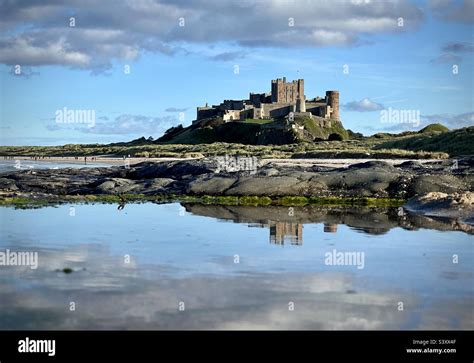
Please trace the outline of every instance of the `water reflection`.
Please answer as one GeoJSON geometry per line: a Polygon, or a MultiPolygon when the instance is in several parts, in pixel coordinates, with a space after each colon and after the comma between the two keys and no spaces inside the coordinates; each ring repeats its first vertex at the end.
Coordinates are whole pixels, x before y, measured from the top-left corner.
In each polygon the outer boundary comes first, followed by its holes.
{"type": "Polygon", "coordinates": [[[470,234],[474,234],[474,227],[454,219],[433,218],[407,213],[399,214],[399,208],[339,207],[323,207],[319,206],[291,207],[272,206],[266,207],[240,206],[214,206],[198,204],[186,203],[183,205],[186,211],[195,215],[206,216],[224,220],[247,224],[251,227],[269,228],[269,240],[271,244],[283,245],[287,243],[294,245],[303,245],[303,225],[310,223],[320,223],[324,225],[323,232],[328,233],[338,233],[338,225],[345,225],[358,232],[374,235],[383,235],[395,228],[401,228],[414,231],[424,228],[442,231],[460,231],[470,234]]]}
{"type": "Polygon", "coordinates": [[[324,226],[324,232],[329,233],[336,233],[337,231],[337,224],[331,223],[325,223],[324,226]]]}
{"type": "Polygon", "coordinates": [[[270,225],[270,243],[283,245],[285,242],[285,240],[290,241],[291,244],[296,245],[302,245],[303,237],[303,225],[298,223],[277,222],[273,225],[270,225]]]}
{"type": "MultiPolygon", "coordinates": [[[[271,222],[268,224],[261,224],[249,223],[249,227],[254,227],[269,228],[269,240],[270,244],[283,245],[286,243],[290,243],[292,245],[301,246],[303,243],[303,223],[275,222],[271,222]]],[[[329,223],[324,223],[324,233],[337,233],[337,224],[329,223]]]]}
{"type": "Polygon", "coordinates": [[[188,213],[180,215],[178,204],[158,205],[147,203],[127,206],[119,211],[115,205],[77,205],[74,218],[69,215],[69,206],[31,210],[0,209],[0,250],[33,250],[39,253],[38,269],[0,266],[0,329],[472,329],[474,325],[472,314],[474,293],[472,265],[466,262],[473,260],[472,237],[464,232],[448,230],[454,226],[445,220],[441,222],[408,217],[404,220],[397,217],[397,213],[386,209],[296,208],[291,216],[287,208],[221,207],[183,204],[188,213]],[[365,252],[365,268],[360,270],[350,266],[329,266],[324,264],[324,254],[334,249],[345,251],[357,250],[365,252]],[[466,263],[452,264],[451,259],[454,252],[466,263]],[[406,309],[402,313],[397,308],[401,300],[406,309]],[[75,302],[76,311],[69,311],[70,301],[75,302]],[[67,267],[74,271],[68,275],[60,271],[67,267]],[[179,302],[185,302],[185,311],[179,311],[179,302]],[[289,301],[294,303],[294,311],[288,309],[289,301]],[[274,244],[289,247],[276,249],[274,244]]]}

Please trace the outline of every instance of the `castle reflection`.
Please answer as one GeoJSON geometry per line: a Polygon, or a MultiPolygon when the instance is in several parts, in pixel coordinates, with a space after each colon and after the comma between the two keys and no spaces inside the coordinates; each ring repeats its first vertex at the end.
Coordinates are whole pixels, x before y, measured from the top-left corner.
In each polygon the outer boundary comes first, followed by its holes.
{"type": "MultiPolygon", "coordinates": [[[[303,245],[303,223],[276,222],[271,222],[268,224],[249,224],[249,226],[258,227],[262,227],[264,228],[269,227],[270,234],[269,237],[269,241],[271,244],[284,245],[285,243],[289,243],[292,245],[303,245]]],[[[324,232],[329,233],[336,233],[338,225],[331,223],[324,223],[324,232]]]]}
{"type": "Polygon", "coordinates": [[[336,233],[337,231],[337,224],[329,223],[324,223],[324,232],[329,233],[336,233]]]}
{"type": "Polygon", "coordinates": [[[303,224],[297,223],[277,222],[273,225],[270,225],[270,235],[269,240],[271,244],[275,244],[282,245],[286,242],[289,242],[293,245],[302,245],[303,241],[303,224]]]}

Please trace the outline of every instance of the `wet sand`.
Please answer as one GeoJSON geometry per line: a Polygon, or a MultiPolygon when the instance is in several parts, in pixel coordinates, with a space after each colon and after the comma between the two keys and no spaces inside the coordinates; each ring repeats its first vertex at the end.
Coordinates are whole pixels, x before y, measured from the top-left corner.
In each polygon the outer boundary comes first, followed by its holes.
{"type": "MultiPolygon", "coordinates": [[[[346,167],[355,164],[364,162],[377,160],[386,162],[392,165],[396,164],[400,164],[407,161],[417,161],[423,164],[426,163],[436,161],[436,159],[376,159],[372,158],[362,159],[360,158],[352,159],[292,159],[270,158],[272,159],[260,159],[259,162],[263,165],[270,163],[273,163],[279,166],[309,166],[346,167]]],[[[170,157],[162,158],[154,158],[132,157],[124,159],[120,157],[96,156],[93,161],[91,156],[87,158],[87,163],[92,164],[96,163],[101,164],[115,165],[119,166],[126,165],[132,165],[143,162],[162,162],[186,160],[191,160],[197,158],[174,158],[170,157]]],[[[51,157],[49,158],[34,160],[40,162],[66,163],[85,164],[83,156],[82,158],[75,159],[75,157],[51,157]]],[[[20,156],[16,157],[13,157],[13,160],[22,160],[35,161],[29,157],[20,156]]]]}

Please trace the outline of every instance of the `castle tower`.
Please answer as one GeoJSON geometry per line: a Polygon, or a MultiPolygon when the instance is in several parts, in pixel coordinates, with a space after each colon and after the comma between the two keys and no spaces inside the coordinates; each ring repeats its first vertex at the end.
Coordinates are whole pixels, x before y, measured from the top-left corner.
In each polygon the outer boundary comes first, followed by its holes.
{"type": "Polygon", "coordinates": [[[300,79],[290,82],[286,82],[286,76],[281,79],[272,80],[271,85],[271,99],[272,103],[290,103],[295,105],[298,97],[304,96],[304,80],[300,79]]]}
{"type": "Polygon", "coordinates": [[[326,100],[327,104],[331,107],[332,111],[331,119],[340,120],[339,111],[339,91],[333,91],[335,90],[331,91],[326,91],[326,100]]]}
{"type": "MultiPolygon", "coordinates": [[[[302,98],[304,101],[304,79],[298,79],[297,82],[297,97],[302,98]]],[[[304,112],[303,110],[302,112],[304,112]]]]}
{"type": "Polygon", "coordinates": [[[271,80],[271,99],[272,103],[276,103],[279,102],[279,95],[281,94],[283,87],[283,83],[282,79],[271,80]]]}
{"type": "Polygon", "coordinates": [[[306,108],[304,94],[303,97],[298,97],[296,103],[296,112],[306,112],[306,108]]]}

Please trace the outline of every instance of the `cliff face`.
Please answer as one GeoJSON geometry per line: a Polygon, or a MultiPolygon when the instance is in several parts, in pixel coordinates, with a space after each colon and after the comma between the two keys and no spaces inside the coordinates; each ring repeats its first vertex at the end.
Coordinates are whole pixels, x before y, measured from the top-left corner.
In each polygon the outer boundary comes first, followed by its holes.
{"type": "Polygon", "coordinates": [[[276,145],[322,140],[341,140],[349,138],[347,132],[340,121],[306,117],[295,117],[294,122],[288,123],[284,120],[249,120],[243,121],[225,122],[220,118],[215,118],[205,119],[200,122],[185,128],[181,127],[176,127],[167,131],[164,135],[156,141],[159,143],[194,144],[205,143],[222,142],[261,145],[267,145],[271,144],[276,145]]]}

